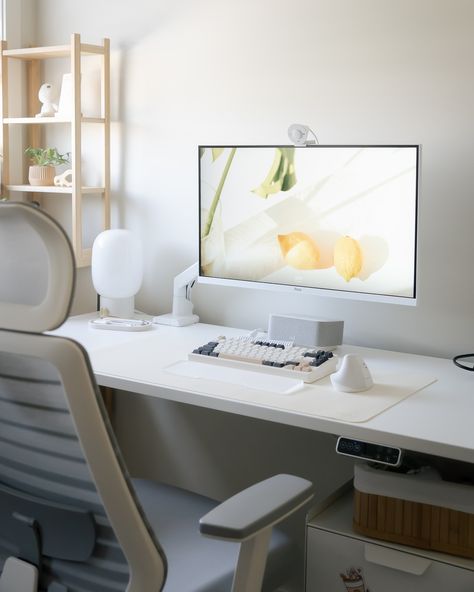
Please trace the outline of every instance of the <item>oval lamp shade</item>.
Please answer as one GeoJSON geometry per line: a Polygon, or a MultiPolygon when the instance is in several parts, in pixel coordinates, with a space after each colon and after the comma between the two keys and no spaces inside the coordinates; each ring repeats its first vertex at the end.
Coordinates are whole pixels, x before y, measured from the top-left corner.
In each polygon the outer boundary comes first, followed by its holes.
{"type": "Polygon", "coordinates": [[[143,254],[141,242],[131,231],[123,229],[105,230],[97,236],[93,245],[91,266],[93,286],[100,296],[101,309],[107,309],[107,315],[131,319],[134,315],[134,297],[141,287],[143,276],[143,254]]]}

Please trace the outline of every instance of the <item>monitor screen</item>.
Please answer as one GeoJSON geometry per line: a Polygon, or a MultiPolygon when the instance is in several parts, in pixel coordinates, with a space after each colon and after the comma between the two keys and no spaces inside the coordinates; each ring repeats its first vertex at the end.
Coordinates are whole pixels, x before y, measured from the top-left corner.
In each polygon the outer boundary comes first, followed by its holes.
{"type": "Polygon", "coordinates": [[[419,145],[352,146],[316,145],[307,147],[285,146],[199,146],[200,239],[200,281],[289,289],[299,291],[311,290],[323,294],[414,304],[416,295],[416,241],[419,164],[419,145]]]}

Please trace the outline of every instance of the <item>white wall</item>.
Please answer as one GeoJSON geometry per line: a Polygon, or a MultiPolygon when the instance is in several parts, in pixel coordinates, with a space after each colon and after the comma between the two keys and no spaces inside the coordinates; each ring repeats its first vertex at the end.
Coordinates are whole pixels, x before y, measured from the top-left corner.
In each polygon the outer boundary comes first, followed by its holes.
{"type": "MultiPolygon", "coordinates": [[[[423,143],[422,189],[420,206],[419,305],[415,308],[199,285],[193,293],[198,311],[204,321],[247,327],[265,326],[268,312],[297,312],[345,319],[347,342],[447,356],[473,348],[474,320],[471,303],[474,296],[472,222],[474,218],[474,168],[472,164],[474,137],[472,62],[474,57],[474,3],[470,0],[305,0],[289,3],[279,0],[213,0],[165,2],[153,0],[112,0],[68,2],[61,0],[38,0],[38,42],[45,45],[65,42],[71,32],[79,31],[88,42],[110,35],[113,52],[114,109],[113,176],[115,223],[138,231],[146,246],[146,278],[137,303],[147,313],[163,312],[170,308],[172,276],[197,258],[197,143],[287,143],[287,124],[296,121],[311,124],[323,143],[423,143]]],[[[91,309],[95,304],[85,272],[81,277],[83,291],[76,310],[91,309]]]]}

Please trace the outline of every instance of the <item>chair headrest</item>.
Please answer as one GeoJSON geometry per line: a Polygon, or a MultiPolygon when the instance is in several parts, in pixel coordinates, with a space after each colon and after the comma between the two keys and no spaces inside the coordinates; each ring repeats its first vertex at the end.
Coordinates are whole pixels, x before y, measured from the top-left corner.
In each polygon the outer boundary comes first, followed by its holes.
{"type": "Polygon", "coordinates": [[[24,202],[0,202],[0,328],[39,333],[57,328],[65,321],[69,313],[75,288],[75,263],[73,251],[69,239],[59,224],[51,217],[36,207],[24,202]]]}

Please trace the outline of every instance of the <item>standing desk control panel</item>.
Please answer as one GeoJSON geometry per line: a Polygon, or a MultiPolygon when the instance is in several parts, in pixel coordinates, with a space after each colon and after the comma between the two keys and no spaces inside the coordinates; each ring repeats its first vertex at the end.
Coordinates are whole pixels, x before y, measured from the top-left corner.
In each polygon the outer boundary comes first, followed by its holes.
{"type": "Polygon", "coordinates": [[[402,456],[402,450],[398,448],[390,447],[383,445],[343,437],[339,437],[336,446],[336,452],[340,454],[353,457],[397,467],[401,464],[402,456]]]}

